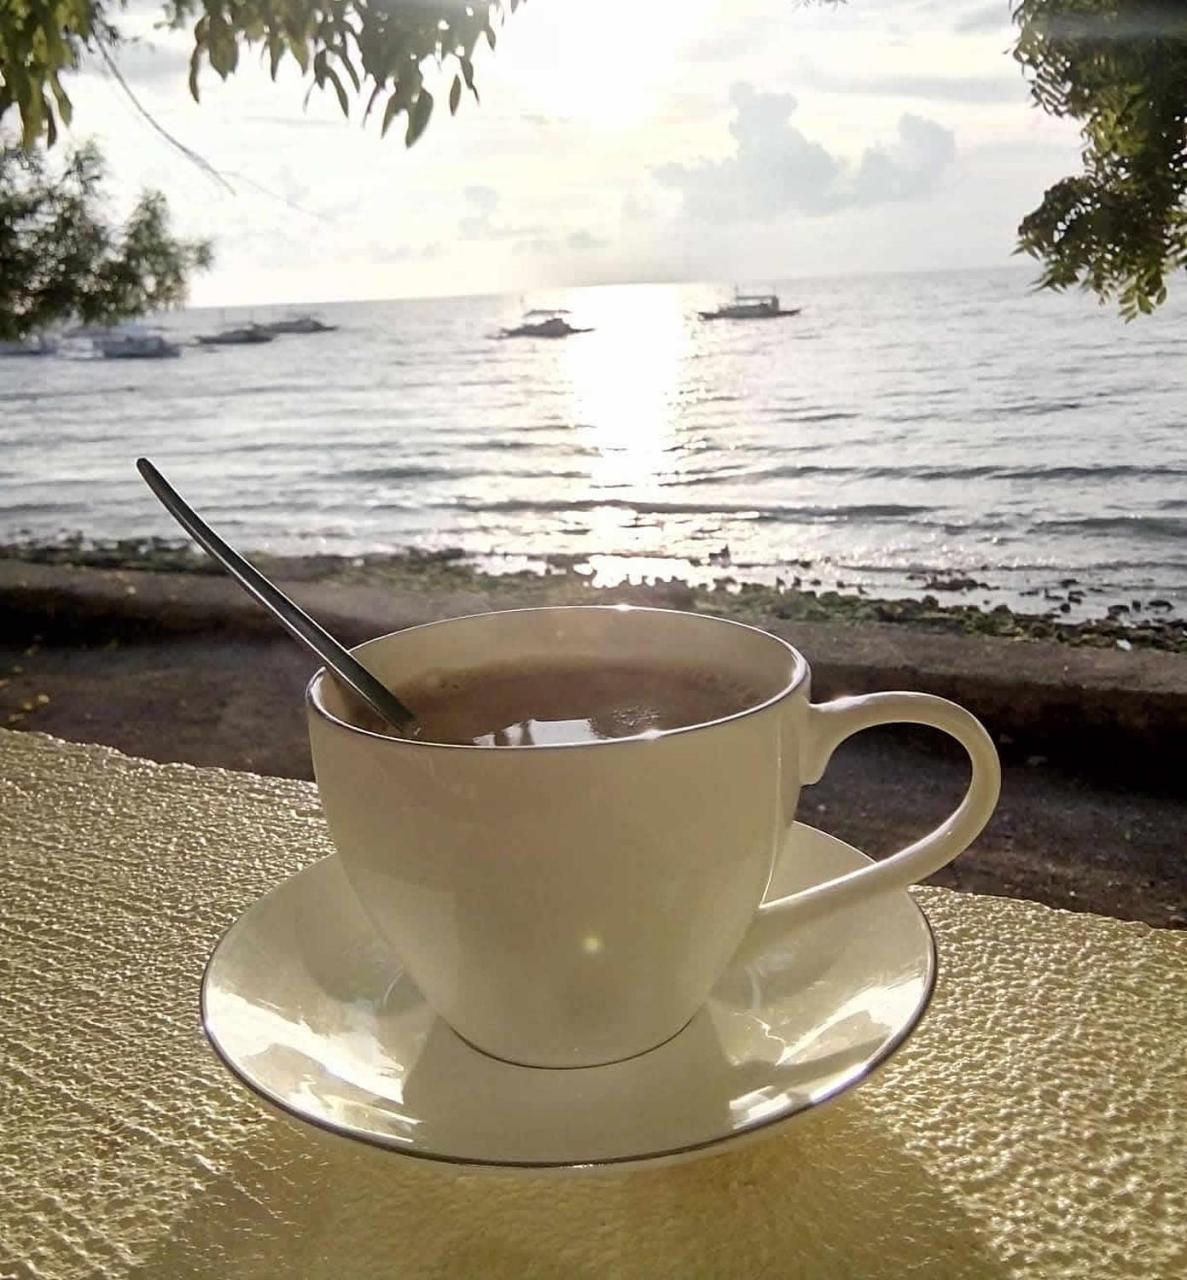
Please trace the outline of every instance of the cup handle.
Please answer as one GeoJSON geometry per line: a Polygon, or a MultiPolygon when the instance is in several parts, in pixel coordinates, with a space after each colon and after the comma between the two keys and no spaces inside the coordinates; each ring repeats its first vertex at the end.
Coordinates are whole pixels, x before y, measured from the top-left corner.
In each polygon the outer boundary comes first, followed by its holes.
{"type": "Polygon", "coordinates": [[[808,923],[884,891],[902,888],[929,876],[965,850],[980,833],[994,810],[1000,791],[1000,766],[994,743],[978,720],[963,707],[937,696],[912,692],[886,692],[845,698],[807,707],[807,719],[798,726],[800,760],[788,762],[805,784],[819,781],[835,748],[850,735],[872,726],[889,723],[907,723],[933,726],[952,736],[967,750],[973,772],[966,794],[957,809],[931,833],[887,858],[840,877],[781,898],[763,902],[742,944],[744,950],[764,946],[792,926],[808,923]]]}

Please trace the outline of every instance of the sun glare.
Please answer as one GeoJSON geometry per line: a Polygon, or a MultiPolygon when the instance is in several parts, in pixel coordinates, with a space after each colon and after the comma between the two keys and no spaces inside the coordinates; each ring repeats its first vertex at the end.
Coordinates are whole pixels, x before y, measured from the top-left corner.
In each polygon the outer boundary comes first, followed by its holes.
{"type": "Polygon", "coordinates": [[[645,3],[634,0],[553,0],[548,6],[525,6],[508,26],[500,76],[505,73],[529,99],[530,109],[579,120],[608,129],[622,129],[655,114],[676,71],[677,38],[705,11],[712,7],[710,0],[645,3]]]}
{"type": "MultiPolygon", "coordinates": [[[[589,498],[605,498],[609,503],[656,498],[660,478],[678,464],[673,446],[677,443],[678,405],[682,363],[689,353],[691,336],[679,293],[645,286],[619,286],[580,291],[572,300],[579,323],[592,325],[593,331],[570,340],[563,353],[563,371],[568,374],[571,399],[570,420],[584,431],[585,442],[597,451],[590,461],[589,498]]],[[[633,513],[614,505],[591,512],[591,522],[599,525],[599,535],[616,532],[616,541],[652,550],[656,528],[633,526],[633,513]]]]}

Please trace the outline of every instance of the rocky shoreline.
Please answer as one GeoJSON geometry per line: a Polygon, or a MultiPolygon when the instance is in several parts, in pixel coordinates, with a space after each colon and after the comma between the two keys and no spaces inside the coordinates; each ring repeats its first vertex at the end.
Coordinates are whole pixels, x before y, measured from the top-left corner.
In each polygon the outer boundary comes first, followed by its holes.
{"type": "MultiPolygon", "coordinates": [[[[904,625],[931,632],[1049,641],[1069,646],[1187,652],[1187,620],[1173,615],[1169,601],[1155,598],[1110,606],[1107,618],[1084,621],[1065,617],[1083,595],[1074,578],[1064,579],[1059,590],[1043,593],[1043,609],[1033,612],[1014,610],[1003,604],[988,610],[952,599],[981,585],[975,578],[921,576],[919,598],[879,599],[838,581],[834,590],[803,572],[773,586],[741,581],[726,571],[709,588],[673,578],[611,588],[594,587],[577,556],[551,555],[540,560],[540,568],[494,573],[474,566],[460,549],[432,551],[410,550],[362,555],[253,556],[256,563],[272,577],[293,581],[445,591],[479,590],[496,596],[526,597],[536,603],[579,603],[612,596],[710,612],[745,621],[774,618],[790,622],[904,625]]],[[[88,542],[77,536],[54,541],[0,544],[0,561],[99,569],[218,575],[223,571],[191,543],[157,538],[88,542]]]]}

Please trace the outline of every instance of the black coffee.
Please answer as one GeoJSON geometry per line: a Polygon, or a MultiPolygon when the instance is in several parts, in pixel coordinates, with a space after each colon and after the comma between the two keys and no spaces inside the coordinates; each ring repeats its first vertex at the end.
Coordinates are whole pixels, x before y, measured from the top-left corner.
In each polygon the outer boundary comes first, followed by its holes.
{"type": "MultiPolygon", "coordinates": [[[[416,722],[407,736],[429,742],[491,746],[553,745],[629,737],[703,723],[734,714],[764,700],[757,684],[714,670],[660,663],[561,661],[528,665],[494,664],[399,689],[400,696],[416,714],[416,722]]],[[[356,715],[363,727],[384,729],[356,715]]]]}

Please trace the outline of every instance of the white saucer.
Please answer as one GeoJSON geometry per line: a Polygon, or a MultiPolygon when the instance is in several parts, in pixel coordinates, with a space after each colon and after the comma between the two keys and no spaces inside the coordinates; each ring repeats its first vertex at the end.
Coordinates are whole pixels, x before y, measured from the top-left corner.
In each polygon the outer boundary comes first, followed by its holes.
{"type": "MultiPolygon", "coordinates": [[[[800,931],[726,973],[708,1004],[678,1036],[647,1054],[609,1066],[554,1070],[515,1066],[490,1058],[463,1041],[426,1006],[419,991],[368,925],[334,856],[301,871],[252,905],[218,942],[202,981],[202,1015],[207,1036],[228,1067],[263,1098],[314,1126],[414,1157],[460,1165],[567,1168],[669,1161],[706,1154],[773,1129],[861,1082],[905,1040],[926,1009],[936,978],[934,939],[923,913],[905,891],[886,895],[800,931]]],[[[838,840],[797,822],[773,874],[770,895],[781,895],[854,869],[870,860],[838,840]]]]}

